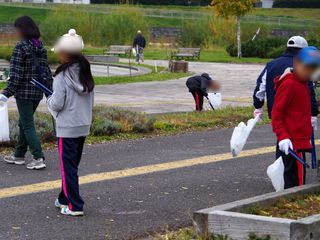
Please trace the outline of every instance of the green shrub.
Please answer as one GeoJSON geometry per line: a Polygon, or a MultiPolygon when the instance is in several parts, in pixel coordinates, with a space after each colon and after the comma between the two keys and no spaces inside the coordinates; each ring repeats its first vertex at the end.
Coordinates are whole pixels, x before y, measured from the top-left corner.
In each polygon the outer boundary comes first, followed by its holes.
{"type": "Polygon", "coordinates": [[[144,114],[131,111],[127,110],[123,110],[115,108],[100,106],[94,107],[94,119],[92,129],[92,134],[97,136],[106,135],[110,135],[118,133],[128,133],[132,132],[137,133],[143,133],[152,132],[154,129],[154,120],[148,117],[144,114]],[[105,134],[99,134],[100,131],[105,132],[105,134]]]}
{"type": "Polygon", "coordinates": [[[116,134],[120,132],[121,127],[119,123],[111,121],[111,120],[99,118],[96,118],[92,126],[91,134],[95,136],[106,136],[116,134]]]}
{"type": "MultiPolygon", "coordinates": [[[[281,47],[286,46],[286,38],[270,37],[269,38],[261,39],[257,39],[253,41],[251,40],[244,43],[242,43],[242,56],[245,57],[251,57],[268,58],[268,54],[274,50],[281,47]]],[[[230,45],[226,49],[229,55],[235,57],[237,56],[237,46],[234,44],[230,45]]]]}
{"type": "Polygon", "coordinates": [[[315,39],[313,38],[309,40],[308,41],[309,46],[314,46],[320,48],[320,40],[319,39],[315,39]]]}
{"type": "MultiPolygon", "coordinates": [[[[94,108],[94,114],[93,121],[91,129],[91,136],[109,136],[121,133],[148,133],[154,131],[154,126],[155,120],[141,113],[102,106],[98,106],[94,108]]],[[[35,117],[36,130],[40,139],[42,143],[49,143],[54,142],[56,138],[53,128],[52,116],[46,113],[38,112],[35,117]]],[[[18,115],[16,112],[10,112],[10,142],[6,143],[1,143],[0,146],[13,147],[17,142],[19,136],[18,115]]]]}
{"type": "MultiPolygon", "coordinates": [[[[0,46],[0,59],[4,59],[10,61],[14,46],[0,46]]],[[[49,64],[57,63],[58,61],[57,55],[52,52],[50,51],[52,50],[47,49],[48,60],[49,64]]]]}
{"type": "Polygon", "coordinates": [[[50,44],[54,44],[58,37],[67,32],[70,28],[74,28],[83,38],[86,45],[105,46],[113,44],[131,44],[135,35],[138,30],[143,30],[144,35],[148,35],[148,27],[142,12],[133,8],[119,8],[107,14],[99,14],[81,10],[74,6],[71,8],[68,6],[60,6],[49,15],[44,22],[41,23],[41,28],[45,42],[50,44]]]}
{"type": "Polygon", "coordinates": [[[133,128],[132,128],[134,132],[139,133],[146,133],[151,132],[155,129],[154,128],[155,119],[151,118],[147,119],[144,120],[146,121],[138,122],[139,123],[134,123],[133,128]]]}
{"type": "Polygon", "coordinates": [[[13,49],[13,47],[7,46],[1,46],[0,49],[0,59],[4,59],[9,61],[11,58],[12,53],[13,49]]]}
{"type": "Polygon", "coordinates": [[[196,21],[192,20],[188,20],[183,23],[181,31],[181,34],[179,38],[179,43],[184,47],[199,47],[208,48],[212,46],[213,44],[213,34],[209,26],[209,19],[199,19],[196,21]]]}
{"type": "Polygon", "coordinates": [[[279,57],[285,52],[286,48],[285,44],[284,46],[281,46],[277,48],[272,49],[267,55],[267,58],[274,59],[279,57]]]}

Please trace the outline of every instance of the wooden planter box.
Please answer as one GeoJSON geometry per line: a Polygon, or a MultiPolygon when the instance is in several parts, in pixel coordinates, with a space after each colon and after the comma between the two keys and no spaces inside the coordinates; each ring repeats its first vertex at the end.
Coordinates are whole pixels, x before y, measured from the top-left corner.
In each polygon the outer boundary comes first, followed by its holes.
{"type": "Polygon", "coordinates": [[[259,237],[271,237],[271,240],[320,240],[320,214],[297,220],[269,217],[240,213],[241,211],[246,209],[251,206],[268,206],[273,204],[281,198],[291,197],[308,194],[320,193],[320,183],[316,183],[301,187],[289,189],[279,193],[270,193],[251,198],[230,203],[198,211],[193,214],[194,227],[199,234],[207,236],[212,234],[229,236],[228,237],[233,240],[247,240],[251,234],[259,237]]]}

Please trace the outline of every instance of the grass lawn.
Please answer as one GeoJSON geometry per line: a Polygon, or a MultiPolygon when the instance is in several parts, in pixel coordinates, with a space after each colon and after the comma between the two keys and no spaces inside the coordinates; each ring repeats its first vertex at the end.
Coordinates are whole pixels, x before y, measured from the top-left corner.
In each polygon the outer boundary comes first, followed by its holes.
{"type": "MultiPolygon", "coordinates": [[[[207,62],[212,62],[231,63],[265,63],[271,60],[270,59],[254,58],[238,58],[229,56],[224,47],[217,47],[211,50],[202,50],[201,53],[200,60],[198,61],[207,62]]],[[[148,49],[148,47],[145,51],[145,57],[146,59],[155,60],[166,60],[170,59],[171,51],[171,49],[148,49]]]]}
{"type": "Polygon", "coordinates": [[[28,15],[32,17],[35,21],[40,22],[44,20],[51,11],[52,10],[47,9],[43,9],[27,8],[23,7],[7,6],[1,6],[0,4],[0,23],[12,23],[19,17],[24,15],[28,15]]]}
{"type": "MultiPolygon", "coordinates": [[[[160,81],[162,81],[176,79],[189,76],[192,74],[190,73],[173,73],[164,71],[162,71],[166,69],[162,67],[158,67],[158,72],[155,72],[152,68],[152,72],[144,75],[132,76],[133,77],[127,76],[121,76],[101,77],[95,77],[95,82],[97,85],[116,84],[122,84],[138,82],[160,81]]],[[[150,68],[149,65],[148,68],[150,68]]]]}

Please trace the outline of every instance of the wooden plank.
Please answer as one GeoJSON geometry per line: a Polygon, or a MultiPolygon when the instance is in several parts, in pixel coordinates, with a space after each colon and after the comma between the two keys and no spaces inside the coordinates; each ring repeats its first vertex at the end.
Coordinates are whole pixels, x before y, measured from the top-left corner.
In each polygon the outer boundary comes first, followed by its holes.
{"type": "Polygon", "coordinates": [[[261,195],[247,199],[245,199],[225,204],[217,206],[211,208],[203,209],[196,212],[199,213],[208,214],[218,210],[239,211],[239,210],[249,206],[251,205],[258,204],[262,206],[271,204],[283,197],[288,197],[299,194],[301,195],[320,191],[320,183],[312,183],[314,184],[310,184],[300,187],[291,188],[281,192],[274,192],[261,195]]]}
{"type": "MultiPolygon", "coordinates": [[[[220,234],[231,234],[234,236],[238,230],[242,237],[246,234],[253,232],[264,234],[268,233],[272,236],[273,232],[272,227],[274,226],[277,231],[273,234],[278,234],[279,239],[291,239],[295,240],[314,239],[320,239],[320,214],[296,221],[287,219],[283,219],[259,216],[241,213],[248,207],[253,205],[266,206],[274,203],[281,198],[288,197],[297,196],[306,194],[315,193],[320,191],[320,182],[299,187],[293,188],[277,193],[274,192],[230,203],[201,210],[194,213],[193,217],[195,229],[199,234],[204,235],[214,232],[220,234]],[[288,233],[292,232],[290,238],[288,238],[288,233]],[[289,228],[285,230],[285,226],[289,228]],[[280,235],[282,231],[284,235],[280,235]]],[[[234,239],[246,239],[237,237],[234,239]]]]}
{"type": "Polygon", "coordinates": [[[208,216],[208,232],[212,234],[223,235],[227,235],[230,239],[243,240],[247,240],[251,234],[255,234],[255,236],[260,237],[265,237],[270,236],[272,240],[290,240],[290,225],[293,220],[266,217],[246,214],[222,211],[216,211],[208,216]]]}

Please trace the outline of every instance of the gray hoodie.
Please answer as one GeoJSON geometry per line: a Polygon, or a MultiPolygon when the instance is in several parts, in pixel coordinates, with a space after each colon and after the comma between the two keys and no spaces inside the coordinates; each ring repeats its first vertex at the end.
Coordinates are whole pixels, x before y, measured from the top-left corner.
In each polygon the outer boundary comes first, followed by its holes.
{"type": "Polygon", "coordinates": [[[92,118],[92,112],[94,100],[94,92],[83,92],[83,87],[79,79],[79,74],[80,68],[78,64],[74,64],[63,72],[61,72],[54,78],[53,87],[54,94],[46,101],[50,111],[56,120],[56,125],[57,137],[70,138],[75,138],[89,135],[92,118]]]}

